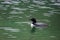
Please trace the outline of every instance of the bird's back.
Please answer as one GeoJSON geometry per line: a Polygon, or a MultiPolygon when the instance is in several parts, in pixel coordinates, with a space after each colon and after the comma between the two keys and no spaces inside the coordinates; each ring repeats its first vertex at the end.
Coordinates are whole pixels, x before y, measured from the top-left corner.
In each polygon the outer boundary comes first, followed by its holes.
{"type": "Polygon", "coordinates": [[[36,25],[34,26],[39,27],[46,27],[48,25],[45,23],[36,23],[36,25]]]}

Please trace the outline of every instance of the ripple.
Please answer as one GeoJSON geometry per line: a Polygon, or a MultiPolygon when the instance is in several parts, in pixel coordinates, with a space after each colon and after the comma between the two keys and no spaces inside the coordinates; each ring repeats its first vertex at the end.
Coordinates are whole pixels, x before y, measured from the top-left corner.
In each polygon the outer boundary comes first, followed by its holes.
{"type": "Polygon", "coordinates": [[[12,11],[8,14],[24,14],[24,12],[20,11],[21,12],[14,11],[12,11]]]}
{"type": "Polygon", "coordinates": [[[39,11],[35,9],[34,9],[30,9],[30,11],[39,11]]]}
{"type": "Polygon", "coordinates": [[[23,10],[21,11],[26,10],[27,10],[27,8],[23,8],[13,7],[10,9],[19,10],[23,10]]]}
{"type": "Polygon", "coordinates": [[[7,7],[1,7],[0,10],[7,10],[7,7]]]}
{"type": "Polygon", "coordinates": [[[20,18],[24,18],[22,17],[17,17],[20,18]]]}
{"type": "Polygon", "coordinates": [[[24,15],[27,17],[31,17],[33,15],[24,15]]]}
{"type": "Polygon", "coordinates": [[[11,17],[6,17],[10,19],[10,18],[14,18],[10,16],[11,17]]]}
{"type": "Polygon", "coordinates": [[[55,2],[55,0],[50,0],[51,2],[55,2]]]}
{"type": "Polygon", "coordinates": [[[4,6],[2,5],[0,5],[0,8],[4,6]]]}
{"type": "Polygon", "coordinates": [[[12,37],[7,37],[10,38],[18,38],[15,36],[10,36],[12,37]]]}
{"type": "Polygon", "coordinates": [[[8,17],[6,18],[13,18],[18,17],[20,16],[10,16],[8,17]]]}
{"type": "Polygon", "coordinates": [[[20,29],[16,29],[11,27],[0,27],[0,29],[1,29],[11,32],[20,32],[20,29]]]}
{"type": "Polygon", "coordinates": [[[50,20],[46,19],[44,19],[41,21],[50,22],[50,20]]]}
{"type": "Polygon", "coordinates": [[[51,38],[56,38],[56,36],[48,36],[51,38]]]}
{"type": "Polygon", "coordinates": [[[60,6],[60,3],[56,3],[52,4],[49,5],[53,5],[60,6]]]}
{"type": "Polygon", "coordinates": [[[9,34],[11,35],[7,35],[11,37],[12,36],[14,35],[9,34]]]}
{"type": "Polygon", "coordinates": [[[19,32],[19,29],[12,29],[8,28],[10,29],[6,28],[3,30],[9,30],[11,32],[19,32]]]}
{"type": "Polygon", "coordinates": [[[32,4],[29,6],[34,7],[38,7],[40,5],[36,5],[32,4]]]}
{"type": "Polygon", "coordinates": [[[5,14],[7,13],[3,13],[1,14],[5,14]]]}
{"type": "Polygon", "coordinates": [[[30,11],[30,13],[34,13],[36,11],[30,11]]]}
{"type": "Polygon", "coordinates": [[[23,24],[30,24],[32,22],[16,22],[14,23],[23,24]]]}
{"type": "Polygon", "coordinates": [[[5,7],[10,7],[10,5],[6,5],[5,7]]]}
{"type": "Polygon", "coordinates": [[[29,6],[26,7],[30,8],[34,8],[35,7],[29,6]]]}
{"type": "Polygon", "coordinates": [[[10,33],[3,33],[5,35],[10,33]]]}
{"type": "Polygon", "coordinates": [[[21,0],[25,3],[29,3],[31,1],[27,0],[21,0]]]}
{"type": "Polygon", "coordinates": [[[41,1],[37,1],[33,0],[33,4],[34,3],[42,5],[46,5],[45,4],[43,1],[39,2],[41,1]]]}
{"type": "Polygon", "coordinates": [[[6,0],[3,2],[0,3],[3,4],[17,4],[17,6],[20,2],[21,4],[21,2],[17,0],[18,1],[6,0]]]}
{"type": "Polygon", "coordinates": [[[49,13],[43,13],[44,16],[52,17],[51,16],[49,13]]]}
{"type": "Polygon", "coordinates": [[[39,6],[41,7],[37,6],[40,8],[45,8],[52,9],[54,8],[43,6],[39,6]]]}
{"type": "Polygon", "coordinates": [[[13,4],[11,2],[5,1],[6,2],[1,2],[1,4],[13,4]]]}
{"type": "Polygon", "coordinates": [[[11,1],[11,3],[16,4],[22,3],[19,1],[11,1]]]}
{"type": "Polygon", "coordinates": [[[56,11],[52,10],[53,11],[49,11],[47,12],[54,14],[52,13],[56,13],[56,11]]]}

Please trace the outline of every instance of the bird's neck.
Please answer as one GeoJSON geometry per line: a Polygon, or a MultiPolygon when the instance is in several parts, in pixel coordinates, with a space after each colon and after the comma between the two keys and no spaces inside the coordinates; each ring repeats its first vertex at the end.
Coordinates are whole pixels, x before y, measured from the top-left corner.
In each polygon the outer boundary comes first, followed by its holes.
{"type": "Polygon", "coordinates": [[[36,24],[36,20],[32,20],[32,24],[35,25],[36,24]]]}

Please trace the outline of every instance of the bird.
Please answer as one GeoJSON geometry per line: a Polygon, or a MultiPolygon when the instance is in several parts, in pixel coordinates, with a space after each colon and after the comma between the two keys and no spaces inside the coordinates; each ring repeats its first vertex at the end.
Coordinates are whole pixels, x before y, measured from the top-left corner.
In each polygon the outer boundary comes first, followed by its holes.
{"type": "Polygon", "coordinates": [[[30,19],[31,21],[31,28],[38,27],[36,28],[40,28],[43,27],[41,28],[48,26],[48,24],[47,23],[39,22],[36,21],[36,18],[32,18],[30,19]]]}

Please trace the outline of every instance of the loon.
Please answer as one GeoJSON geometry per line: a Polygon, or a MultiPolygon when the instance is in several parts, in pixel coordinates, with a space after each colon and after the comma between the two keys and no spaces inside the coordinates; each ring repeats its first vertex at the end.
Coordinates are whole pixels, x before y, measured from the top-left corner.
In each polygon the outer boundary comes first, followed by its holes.
{"type": "Polygon", "coordinates": [[[30,20],[32,21],[31,26],[31,28],[36,27],[44,27],[49,26],[45,23],[40,22],[38,23],[35,18],[31,18],[30,20]]]}

